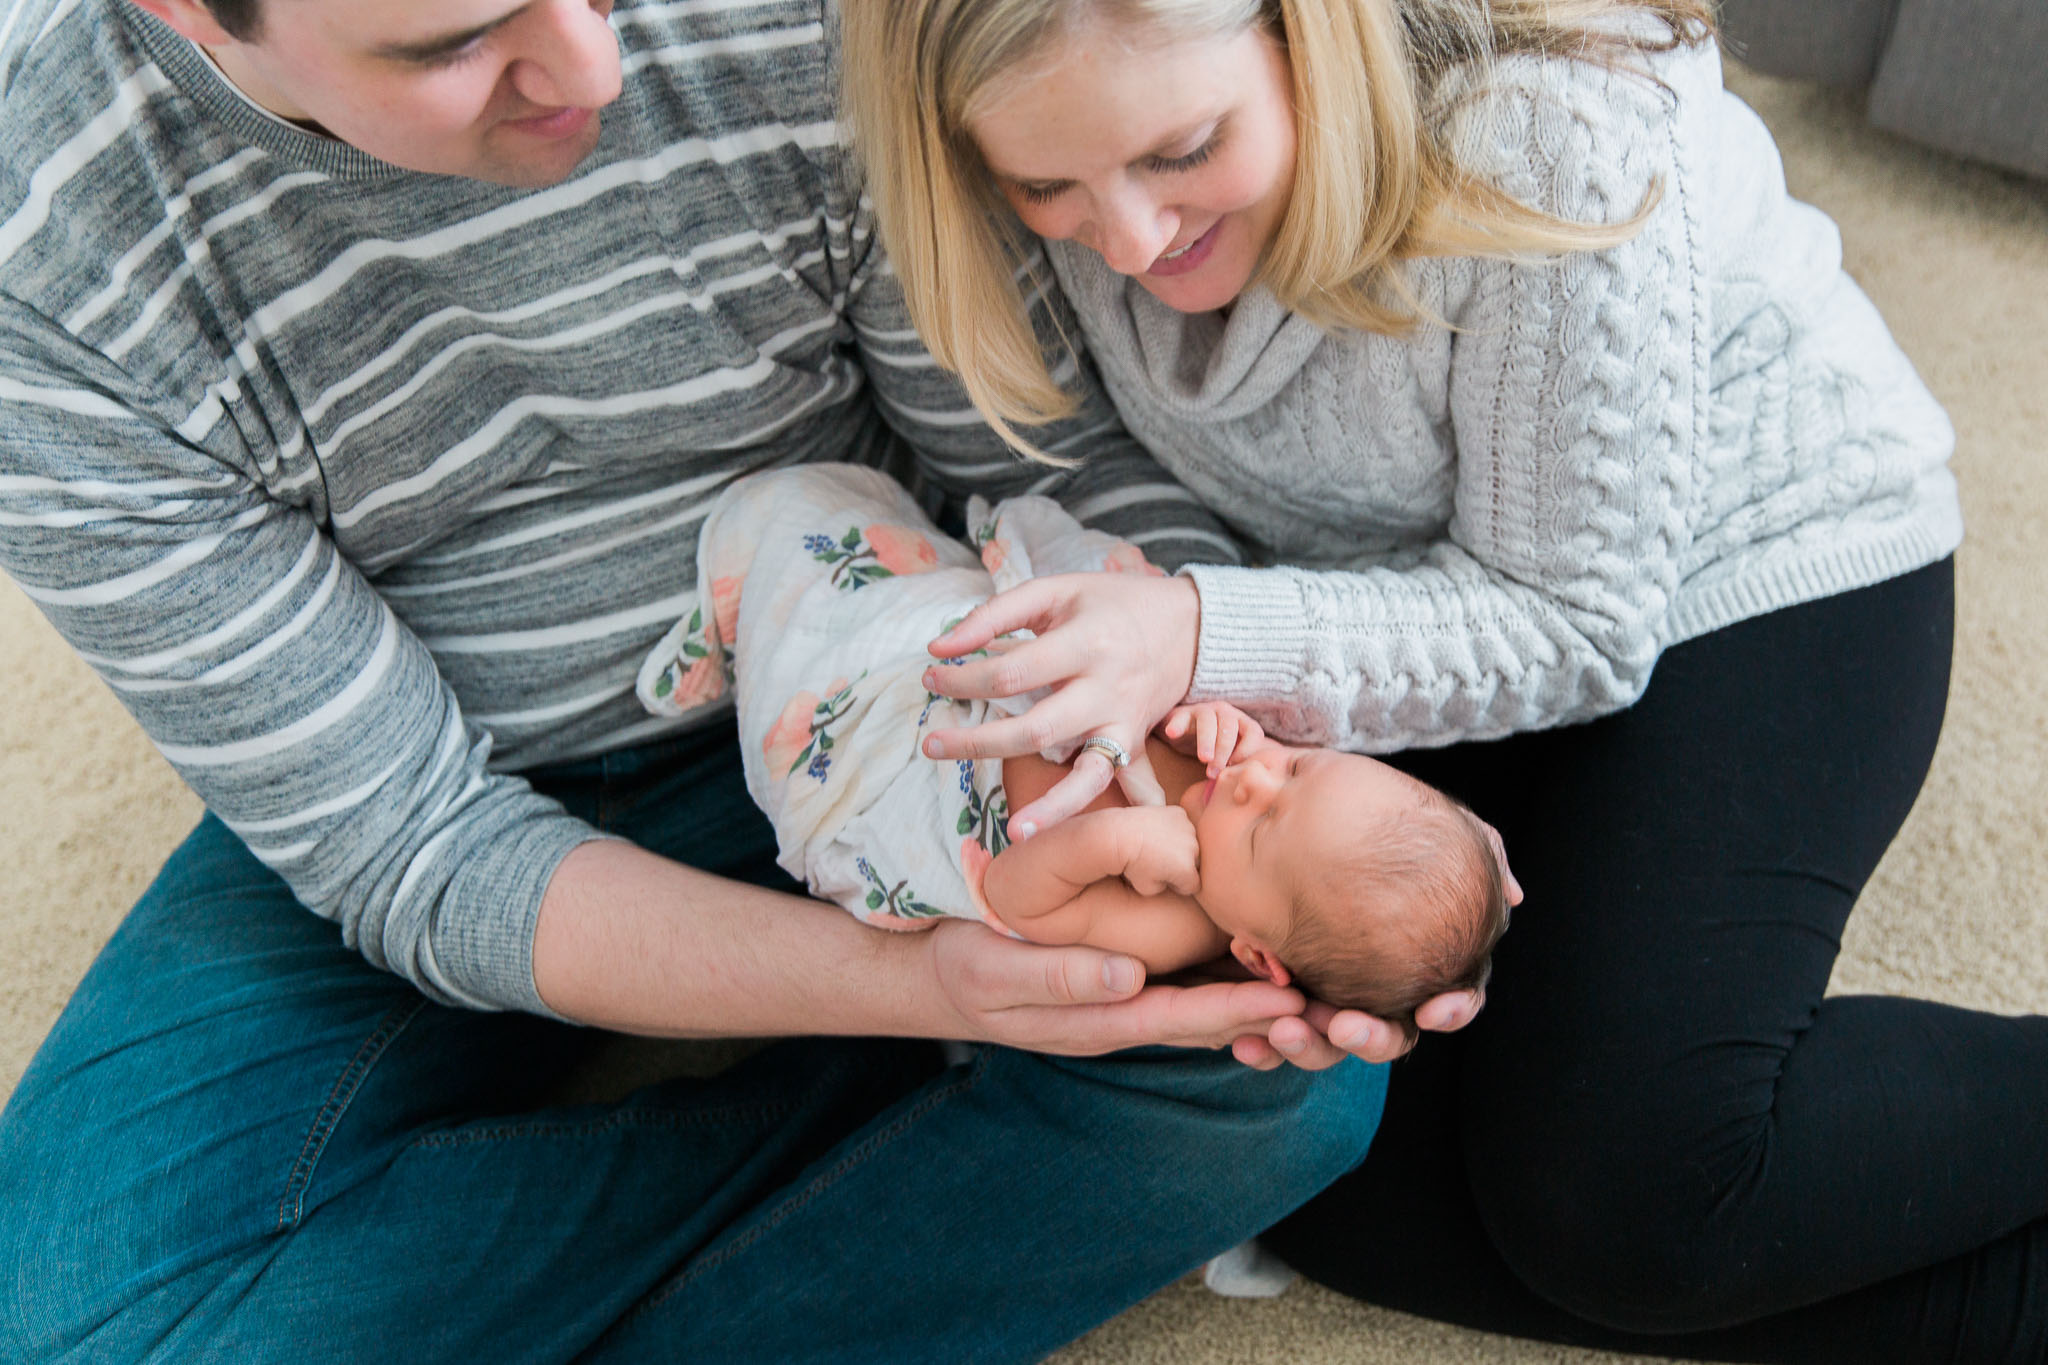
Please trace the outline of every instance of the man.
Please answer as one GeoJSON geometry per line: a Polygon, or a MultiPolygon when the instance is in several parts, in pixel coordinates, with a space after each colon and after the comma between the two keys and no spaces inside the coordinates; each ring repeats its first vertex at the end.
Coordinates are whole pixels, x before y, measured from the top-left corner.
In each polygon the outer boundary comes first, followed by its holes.
{"type": "Polygon", "coordinates": [[[126,703],[211,811],[106,947],[0,1117],[0,1353],[11,1359],[1031,1359],[1271,1221],[1358,1160],[1376,1122],[1384,1072],[1350,1065],[1300,1021],[1301,997],[1260,983],[1145,988],[1129,959],[1012,943],[965,922],[892,937],[794,893],[742,785],[729,722],[651,720],[632,699],[636,663],[694,598],[694,532],[717,489],[749,469],[821,458],[890,464],[907,441],[919,479],[952,495],[1043,489],[1167,563],[1228,550],[1215,528],[1120,436],[1098,394],[1038,441],[1086,460],[1069,476],[1012,461],[910,334],[833,124],[829,34],[819,0],[441,0],[24,0],[0,26],[7,146],[0,182],[0,562],[126,703]],[[564,1021],[646,1034],[790,1038],[714,1078],[664,1082],[619,1103],[566,1107],[557,1098],[598,1035],[564,1021]],[[1214,1053],[1116,1048],[1236,1046],[1263,1065],[1270,1036],[1304,1065],[1261,1073],[1214,1053]],[[927,1038],[1003,1043],[945,1070],[927,1038]]]}

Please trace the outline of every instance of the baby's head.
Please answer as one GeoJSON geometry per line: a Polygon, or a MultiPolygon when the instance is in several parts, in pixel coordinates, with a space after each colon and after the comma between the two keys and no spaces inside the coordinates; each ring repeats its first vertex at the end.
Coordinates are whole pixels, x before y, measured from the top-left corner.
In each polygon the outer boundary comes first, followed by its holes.
{"type": "Polygon", "coordinates": [[[1231,765],[1215,780],[1192,785],[1180,801],[1195,823],[1200,850],[1200,902],[1215,923],[1233,936],[1232,952],[1252,970],[1282,984],[1294,979],[1310,993],[1339,1006],[1359,1008],[1413,1032],[1413,1010],[1437,993],[1484,987],[1492,948],[1507,924],[1504,876],[1485,827],[1467,808],[1394,768],[1362,755],[1270,745],[1231,765]]]}

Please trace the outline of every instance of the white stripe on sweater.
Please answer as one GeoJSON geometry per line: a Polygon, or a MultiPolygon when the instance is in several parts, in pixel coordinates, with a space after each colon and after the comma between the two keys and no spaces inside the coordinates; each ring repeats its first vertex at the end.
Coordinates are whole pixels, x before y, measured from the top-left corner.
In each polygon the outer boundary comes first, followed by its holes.
{"type": "Polygon", "coordinates": [[[170,80],[153,63],[140,68],[119,86],[111,102],[51,155],[31,176],[24,202],[0,228],[0,264],[4,264],[48,222],[55,196],[71,178],[127,132],[137,114],[151,97],[172,87],[170,80]]]}

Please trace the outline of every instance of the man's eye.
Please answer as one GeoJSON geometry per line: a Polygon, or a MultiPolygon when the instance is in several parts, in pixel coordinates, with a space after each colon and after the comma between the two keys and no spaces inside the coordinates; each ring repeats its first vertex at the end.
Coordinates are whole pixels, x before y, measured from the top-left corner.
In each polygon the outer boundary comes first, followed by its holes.
{"type": "Polygon", "coordinates": [[[427,69],[436,70],[458,66],[479,56],[483,50],[484,39],[481,35],[457,47],[437,52],[420,59],[419,64],[427,69]]]}

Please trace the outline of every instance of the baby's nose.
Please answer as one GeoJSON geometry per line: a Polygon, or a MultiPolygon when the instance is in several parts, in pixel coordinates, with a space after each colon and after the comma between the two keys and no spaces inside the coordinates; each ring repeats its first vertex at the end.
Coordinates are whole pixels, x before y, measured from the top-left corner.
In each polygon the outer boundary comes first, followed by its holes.
{"type": "Polygon", "coordinates": [[[1264,763],[1248,761],[1239,765],[1236,784],[1233,793],[1237,801],[1241,803],[1268,795],[1278,784],[1278,778],[1264,763]]]}

